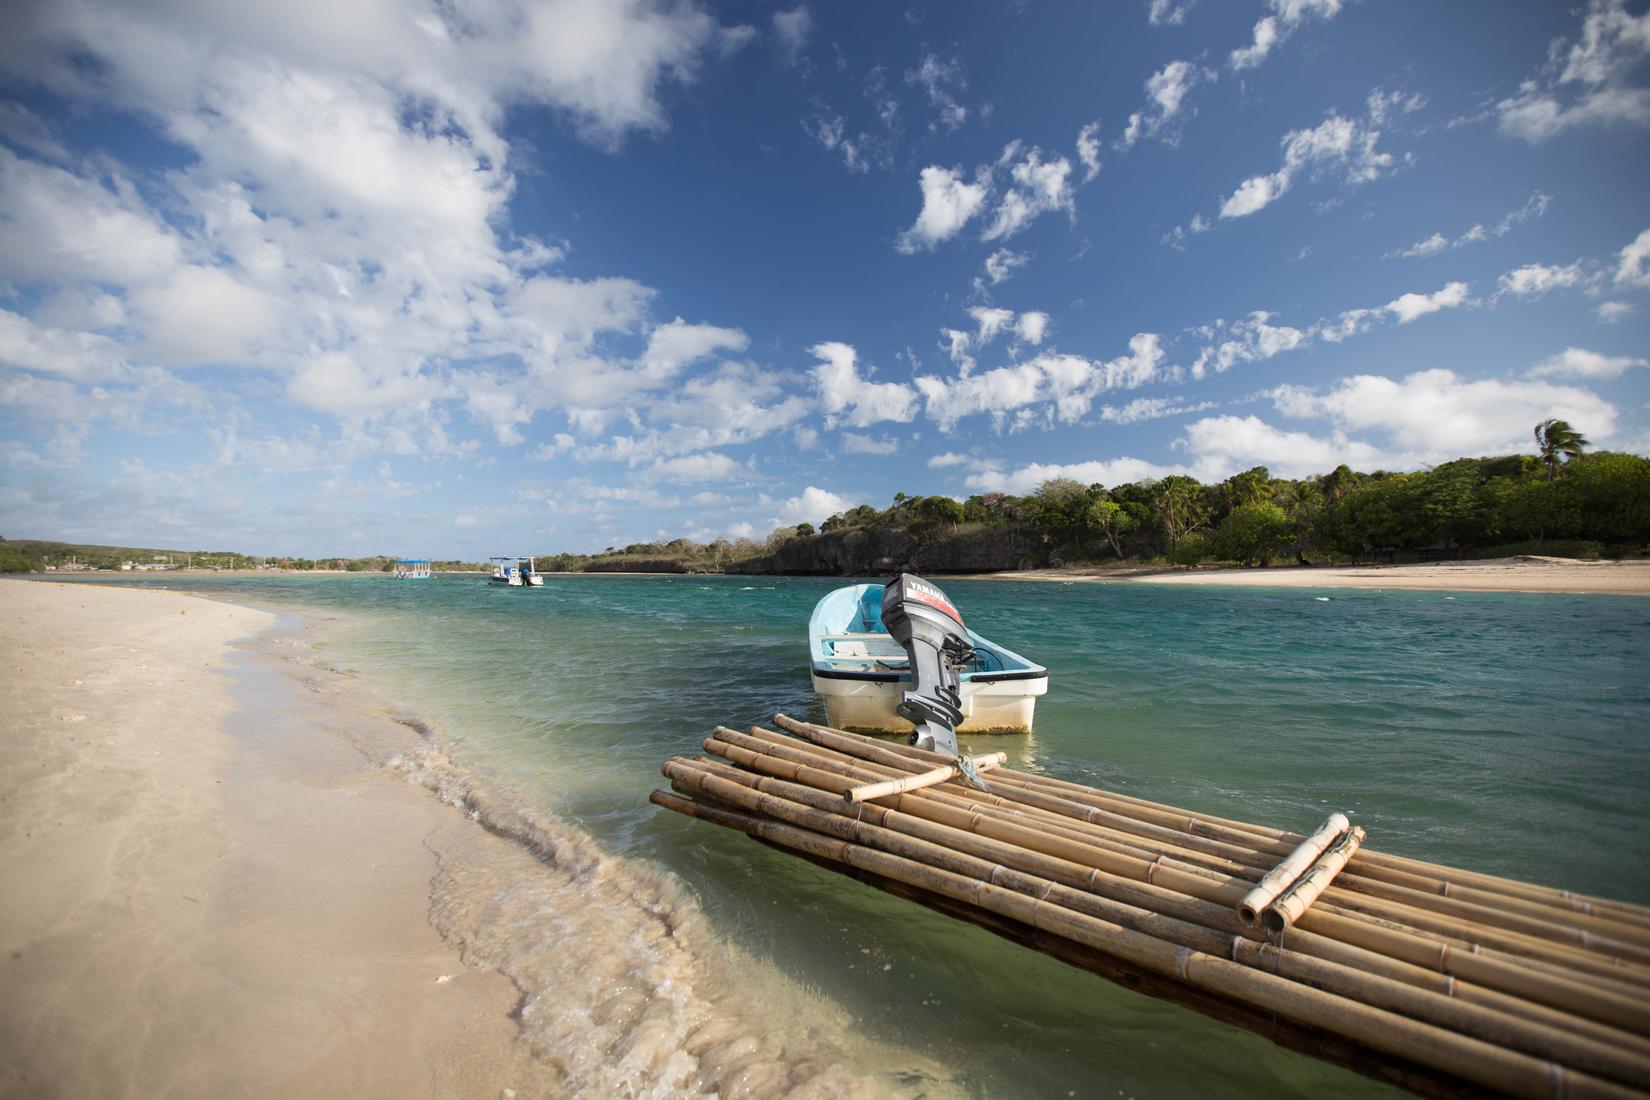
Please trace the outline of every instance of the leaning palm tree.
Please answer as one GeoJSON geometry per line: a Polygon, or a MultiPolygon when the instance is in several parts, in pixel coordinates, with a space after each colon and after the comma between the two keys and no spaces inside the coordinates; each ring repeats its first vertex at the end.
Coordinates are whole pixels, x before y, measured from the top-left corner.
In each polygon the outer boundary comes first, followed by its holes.
{"type": "Polygon", "coordinates": [[[1547,467],[1549,479],[1556,478],[1560,463],[1569,461],[1580,456],[1590,442],[1563,420],[1548,418],[1535,427],[1534,436],[1539,448],[1541,458],[1547,467]]]}

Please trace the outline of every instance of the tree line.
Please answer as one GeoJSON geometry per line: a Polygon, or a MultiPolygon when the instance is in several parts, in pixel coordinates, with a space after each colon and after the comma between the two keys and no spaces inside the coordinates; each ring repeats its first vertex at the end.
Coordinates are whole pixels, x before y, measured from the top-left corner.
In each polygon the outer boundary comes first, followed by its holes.
{"type": "Polygon", "coordinates": [[[1324,475],[1297,479],[1277,478],[1261,465],[1209,485],[1182,474],[1112,486],[1054,477],[1024,496],[994,491],[966,497],[897,495],[886,509],[864,504],[831,516],[816,529],[809,523],[777,528],[766,540],[639,543],[593,555],[546,555],[540,564],[562,570],[677,566],[714,572],[774,554],[794,540],[825,540],[881,530],[901,532],[921,546],[993,528],[1010,528],[1040,547],[1043,565],[1151,559],[1186,565],[1217,561],[1241,564],[1356,562],[1539,553],[1567,556],[1637,555],[1650,545],[1650,459],[1622,452],[1587,452],[1587,441],[1562,421],[1549,420],[1534,430],[1538,454],[1464,458],[1413,472],[1356,472],[1344,464],[1324,475]]]}

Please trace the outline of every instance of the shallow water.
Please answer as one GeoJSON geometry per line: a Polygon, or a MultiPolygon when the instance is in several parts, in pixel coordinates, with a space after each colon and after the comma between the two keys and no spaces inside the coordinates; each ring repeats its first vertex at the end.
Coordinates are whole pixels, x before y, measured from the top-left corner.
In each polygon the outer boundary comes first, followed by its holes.
{"type": "MultiPolygon", "coordinates": [[[[1153,1001],[719,829],[657,810],[645,801],[667,756],[694,753],[712,725],[766,723],[775,711],[824,720],[807,682],[806,614],[839,579],[551,576],[541,591],[491,588],[474,575],[405,583],[372,576],[158,578],[136,581],[347,613],[327,640],[330,659],[439,730],[464,768],[587,831],[601,851],[682,883],[697,897],[715,937],[737,947],[745,982],[758,971],[773,978],[764,1009],[829,1019],[948,1071],[946,1084],[985,1096],[1386,1093],[1386,1089],[1181,1009],[1153,1001]]],[[[964,737],[965,747],[1008,750],[1011,764],[1204,812],[1304,831],[1338,808],[1369,830],[1371,848],[1649,903],[1650,600],[1632,598],[942,581],[975,630],[1051,668],[1032,737],[964,737]]]]}

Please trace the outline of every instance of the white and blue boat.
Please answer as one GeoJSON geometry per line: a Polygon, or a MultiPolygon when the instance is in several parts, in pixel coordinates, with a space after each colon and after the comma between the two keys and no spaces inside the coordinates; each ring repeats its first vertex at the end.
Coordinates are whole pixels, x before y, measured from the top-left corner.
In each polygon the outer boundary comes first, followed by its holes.
{"type": "MultiPolygon", "coordinates": [[[[918,724],[899,713],[903,698],[913,689],[912,654],[890,633],[883,620],[885,585],[866,583],[835,589],[817,603],[808,626],[813,689],[825,699],[828,724],[839,729],[902,733],[912,732],[918,724]]],[[[967,628],[944,594],[928,583],[912,577],[914,597],[953,623],[952,631],[966,636],[967,644],[951,655],[959,687],[961,720],[955,727],[959,732],[1031,732],[1036,698],[1047,693],[1047,669],[967,628]]]]}
{"type": "Polygon", "coordinates": [[[428,559],[400,559],[395,563],[394,572],[395,579],[418,580],[427,580],[431,578],[431,565],[428,559]]]}

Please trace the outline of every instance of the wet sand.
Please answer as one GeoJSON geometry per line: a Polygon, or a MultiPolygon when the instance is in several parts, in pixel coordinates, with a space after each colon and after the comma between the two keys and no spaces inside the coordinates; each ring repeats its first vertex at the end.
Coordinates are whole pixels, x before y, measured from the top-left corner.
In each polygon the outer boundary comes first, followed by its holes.
{"type": "Polygon", "coordinates": [[[582,830],[456,762],[438,733],[379,699],[349,671],[329,664],[315,621],[157,589],[0,580],[0,976],[0,1096],[683,1096],[843,1098],[959,1094],[942,1065],[861,1034],[848,1013],[721,939],[677,878],[645,863],[607,858],[582,830]]]}
{"type": "Polygon", "coordinates": [[[1243,568],[1196,567],[1192,568],[1046,569],[984,575],[979,579],[1136,583],[1254,587],[1396,589],[1650,596],[1650,560],[1593,561],[1528,556],[1515,558],[1405,565],[1243,568]]]}
{"type": "Polygon", "coordinates": [[[174,594],[17,581],[0,583],[0,651],[5,654],[0,706],[0,1010],[0,1094],[38,1097],[182,1094],[495,1096],[534,1079],[517,1050],[516,989],[496,970],[468,968],[425,918],[438,859],[424,841],[453,825],[457,815],[388,773],[366,767],[362,754],[292,711],[294,686],[238,660],[231,642],[274,624],[267,612],[174,594]]]}

